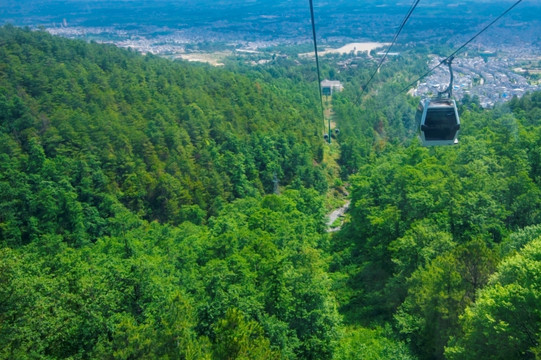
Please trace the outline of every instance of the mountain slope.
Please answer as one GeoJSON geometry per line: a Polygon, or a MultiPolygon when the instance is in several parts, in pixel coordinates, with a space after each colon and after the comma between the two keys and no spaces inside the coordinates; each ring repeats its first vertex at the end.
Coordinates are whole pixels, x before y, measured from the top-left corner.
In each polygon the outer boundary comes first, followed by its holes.
{"type": "Polygon", "coordinates": [[[185,220],[201,223],[220,209],[221,204],[237,198],[273,192],[275,176],[284,186],[294,182],[325,191],[326,184],[322,169],[313,162],[319,161],[322,151],[317,129],[317,106],[310,103],[303,105],[291,101],[298,95],[285,88],[278,89],[223,70],[172,62],[149,55],[144,56],[110,46],[71,41],[7,26],[0,29],[0,119],[2,168],[2,202],[5,206],[3,236],[10,243],[26,243],[37,234],[53,231],[62,234],[77,232],[79,238],[93,239],[104,233],[101,224],[112,214],[111,204],[118,202],[145,219],[177,224],[185,220]]]}

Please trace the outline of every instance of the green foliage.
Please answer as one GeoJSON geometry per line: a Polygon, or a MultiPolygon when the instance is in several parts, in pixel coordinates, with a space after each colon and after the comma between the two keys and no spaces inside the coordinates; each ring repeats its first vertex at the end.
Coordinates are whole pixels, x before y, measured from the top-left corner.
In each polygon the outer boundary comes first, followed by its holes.
{"type": "Polygon", "coordinates": [[[454,334],[458,326],[458,318],[466,306],[474,302],[476,298],[476,292],[487,283],[489,275],[494,271],[496,259],[491,250],[487,249],[482,241],[477,240],[459,247],[452,251],[437,257],[426,266],[416,270],[408,280],[408,295],[395,315],[400,331],[409,338],[417,354],[424,358],[443,359],[443,350],[450,336],[454,334]]]}
{"type": "Polygon", "coordinates": [[[43,236],[40,242],[13,249],[6,247],[1,250],[2,273],[0,278],[2,359],[27,355],[33,358],[169,358],[173,359],[228,358],[248,358],[331,359],[341,321],[330,289],[331,283],[320,248],[326,236],[320,232],[322,217],[319,211],[312,215],[306,204],[318,204],[317,194],[309,189],[303,192],[304,202],[295,203],[301,192],[291,189],[281,196],[271,195],[262,199],[243,199],[226,206],[218,216],[210,219],[208,228],[186,223],[179,227],[137,221],[135,216],[119,211],[118,228],[113,235],[101,237],[94,243],[75,248],[69,247],[59,235],[43,236]]]}
{"type": "MultiPolygon", "coordinates": [[[[341,232],[334,237],[332,268],[339,304],[347,323],[365,326],[393,322],[416,355],[424,359],[444,358],[444,352],[449,340],[461,337],[461,315],[480,300],[478,294],[486,285],[489,277],[495,270],[500,258],[509,256],[518,251],[538,233],[541,205],[539,200],[540,182],[537,174],[540,132],[536,122],[539,105],[536,93],[489,111],[480,109],[473,101],[461,108],[461,133],[459,145],[451,148],[421,148],[416,141],[404,146],[392,144],[390,139],[398,140],[400,136],[388,136],[395,126],[388,125],[396,115],[378,116],[378,104],[386,103],[389,111],[395,107],[394,99],[389,101],[382,100],[375,104],[368,97],[362,104],[369,114],[353,113],[354,107],[344,92],[334,109],[346,125],[340,125],[342,131],[354,118],[360,125],[366,118],[381,119],[380,123],[365,124],[353,134],[344,134],[342,170],[356,172],[351,178],[351,198],[350,217],[341,232]]],[[[530,331],[533,339],[539,338],[539,328],[530,331]]],[[[530,355],[538,350],[531,341],[530,355]]],[[[404,116],[404,131],[411,125],[404,116]]],[[[445,354],[459,350],[454,345],[445,354]]],[[[538,309],[532,302],[531,308],[538,309]]]]}
{"type": "Polygon", "coordinates": [[[260,325],[254,321],[246,322],[239,311],[232,309],[227,312],[225,318],[217,322],[214,328],[216,343],[214,346],[213,355],[215,359],[222,359],[226,360],[235,359],[279,359],[279,353],[271,351],[269,341],[263,337],[263,331],[260,325]]]}
{"type": "Polygon", "coordinates": [[[237,72],[171,61],[102,45],[59,39],[44,33],[6,26],[0,29],[0,358],[81,359],[349,359],[534,358],[540,354],[539,278],[539,225],[541,221],[541,132],[539,124],[540,93],[526,95],[491,111],[481,110],[474,99],[463,100],[460,145],[450,148],[421,148],[414,138],[413,114],[417,99],[395,94],[425,64],[422,55],[394,57],[365,92],[359,90],[368,77],[369,57],[355,59],[358,70],[323,68],[346,83],[346,90],[333,98],[334,119],[341,132],[335,146],[342,179],[329,179],[338,169],[325,163],[313,69],[289,59],[278,59],[273,67],[252,70],[235,64],[237,72]],[[351,206],[342,230],[335,234],[326,234],[324,196],[330,182],[336,189],[350,183],[351,206]]]}
{"type": "Polygon", "coordinates": [[[346,328],[334,357],[335,360],[373,360],[384,359],[411,360],[415,359],[410,353],[405,343],[393,339],[390,328],[383,329],[379,328],[374,330],[363,328],[346,328]]]}
{"type": "Polygon", "coordinates": [[[331,358],[335,344],[340,318],[337,312],[334,298],[330,292],[331,282],[326,271],[321,252],[316,249],[325,242],[320,232],[323,219],[320,208],[311,208],[317,212],[313,215],[305,204],[317,204],[316,194],[312,191],[289,190],[281,196],[269,195],[260,201],[250,200],[240,200],[227,206],[220,217],[209,220],[210,237],[204,241],[206,248],[204,252],[206,260],[200,272],[202,283],[206,284],[199,294],[199,331],[213,339],[213,324],[225,316],[230,309],[235,308],[247,315],[260,320],[272,344],[280,350],[284,358],[321,359],[331,358]],[[304,201],[294,202],[302,193],[304,201]]]}
{"type": "Polygon", "coordinates": [[[324,167],[320,165],[322,149],[314,119],[318,116],[315,97],[302,98],[307,85],[291,89],[288,83],[260,81],[262,74],[234,74],[226,70],[173,62],[107,46],[55,38],[45,33],[5,26],[0,29],[0,312],[0,358],[143,359],[331,359],[341,321],[332,292],[323,249],[327,247],[323,198],[327,185],[324,167]],[[282,195],[266,195],[274,192],[276,178],[282,195]]]}
{"type": "Polygon", "coordinates": [[[479,292],[479,297],[476,303],[468,307],[461,318],[462,333],[454,339],[446,350],[446,355],[451,359],[536,359],[539,355],[539,344],[541,329],[541,315],[540,306],[541,294],[539,285],[541,280],[541,240],[537,238],[524,247],[520,253],[503,261],[494,275],[490,280],[488,286],[479,292]]]}
{"type": "Polygon", "coordinates": [[[502,254],[507,256],[513,253],[513,251],[519,251],[533,239],[541,236],[541,224],[539,225],[534,225],[523,228],[517,231],[510,234],[508,240],[502,244],[502,254]]]}
{"type": "Polygon", "coordinates": [[[227,200],[273,192],[275,175],[283,187],[298,179],[304,187],[313,187],[322,193],[328,188],[321,166],[313,164],[321,146],[318,137],[306,135],[316,133],[314,103],[307,102],[301,105],[291,101],[292,96],[286,86],[279,89],[224,70],[192,66],[96,44],[87,44],[53,37],[47,34],[5,26],[0,29],[2,73],[0,80],[0,132],[3,140],[0,155],[10,157],[4,163],[0,180],[3,186],[15,189],[2,192],[2,204],[13,204],[2,218],[4,238],[10,244],[26,244],[40,234],[52,231],[61,234],[74,233],[80,243],[105,234],[99,229],[111,210],[100,208],[104,197],[109,197],[145,219],[175,224],[188,220],[201,224],[217,212],[217,199],[227,200]],[[60,217],[62,225],[50,223],[60,217]],[[36,208],[47,209],[48,213],[40,213],[36,208]],[[32,194],[40,194],[35,202],[32,194]]]}

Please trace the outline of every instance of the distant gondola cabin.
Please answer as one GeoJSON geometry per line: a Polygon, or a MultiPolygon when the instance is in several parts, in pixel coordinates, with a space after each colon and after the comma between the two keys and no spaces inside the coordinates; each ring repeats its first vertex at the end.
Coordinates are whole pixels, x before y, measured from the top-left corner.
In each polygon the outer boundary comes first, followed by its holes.
{"type": "Polygon", "coordinates": [[[337,92],[335,91],[341,92],[344,88],[340,81],[323,80],[322,82],[321,80],[321,85],[322,95],[325,96],[332,96],[333,92],[337,92]]]}

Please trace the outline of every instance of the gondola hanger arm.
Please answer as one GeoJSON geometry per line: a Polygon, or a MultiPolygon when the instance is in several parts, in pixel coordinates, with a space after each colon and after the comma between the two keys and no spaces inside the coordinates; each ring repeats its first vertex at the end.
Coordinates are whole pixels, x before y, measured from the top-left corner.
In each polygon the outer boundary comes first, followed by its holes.
{"type": "Polygon", "coordinates": [[[450,74],[450,81],[448,87],[444,91],[438,92],[438,99],[442,98],[442,96],[446,93],[449,99],[453,96],[452,95],[453,81],[454,79],[452,67],[452,61],[454,60],[454,56],[450,56],[450,57],[444,60],[443,63],[444,64],[448,65],[449,70],[450,74]]]}

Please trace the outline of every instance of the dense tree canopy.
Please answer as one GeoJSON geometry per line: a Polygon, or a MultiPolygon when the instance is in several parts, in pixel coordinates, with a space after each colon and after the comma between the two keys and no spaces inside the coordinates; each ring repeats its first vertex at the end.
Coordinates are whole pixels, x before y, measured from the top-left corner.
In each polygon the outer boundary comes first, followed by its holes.
{"type": "Polygon", "coordinates": [[[0,221],[1,267],[0,338],[3,358],[169,358],[173,359],[230,358],[331,358],[340,322],[322,252],[327,236],[324,232],[324,207],[320,196],[327,188],[326,174],[321,164],[321,149],[311,97],[302,105],[295,103],[287,87],[280,88],[220,69],[177,63],[108,46],[66,40],[8,26],[0,29],[0,168],[0,221]],[[281,196],[266,195],[273,192],[277,178],[281,188],[292,187],[281,196]]]}
{"type": "Polygon", "coordinates": [[[425,67],[424,52],[390,59],[369,89],[361,90],[374,61],[368,57],[356,57],[359,67],[338,71],[323,62],[323,71],[345,82],[346,90],[332,98],[333,121],[342,130],[330,147],[323,143],[314,65],[298,59],[278,59],[269,67],[249,68],[233,62],[226,70],[172,61],[111,46],[56,38],[45,33],[7,26],[0,28],[0,358],[59,359],[405,359],[533,359],[541,355],[540,257],[541,211],[541,93],[528,94],[491,110],[482,110],[472,98],[460,104],[462,126],[459,146],[444,148],[422,148],[416,139],[413,113],[418,100],[397,92],[425,67]],[[347,182],[352,205],[340,232],[326,233],[327,190],[341,188],[347,182]]]}
{"type": "Polygon", "coordinates": [[[112,197],[131,211],[149,220],[178,224],[185,220],[200,223],[218,211],[221,204],[237,198],[273,192],[275,176],[283,186],[293,182],[325,192],[326,188],[324,170],[313,162],[321,162],[321,148],[315,118],[314,103],[308,102],[302,106],[291,101],[286,87],[274,92],[269,85],[222,70],[176,63],[149,55],[143,56],[109,46],[64,40],[42,33],[3,27],[1,33],[0,123],[2,142],[2,184],[12,189],[1,192],[4,202],[12,205],[3,212],[5,238],[11,244],[26,244],[39,233],[49,232],[77,234],[78,241],[95,240],[103,227],[99,225],[112,214],[111,205],[104,205],[104,197],[112,197]],[[29,200],[30,194],[40,194],[29,200]],[[60,219],[54,225],[50,219],[60,219]]]}
{"type": "Polygon", "coordinates": [[[541,300],[540,284],[541,280],[541,238],[537,238],[524,247],[520,253],[508,258],[501,263],[497,271],[491,278],[488,285],[480,291],[478,300],[465,310],[461,318],[462,332],[454,345],[446,348],[446,353],[450,359],[537,359],[541,354],[540,340],[541,326],[541,311],[539,307],[541,300]]]}
{"type": "MultiPolygon", "coordinates": [[[[538,235],[537,224],[541,223],[540,179],[537,173],[541,135],[538,111],[541,105],[538,92],[488,111],[468,103],[460,108],[463,126],[459,146],[444,148],[422,148],[416,140],[398,146],[389,143],[369,157],[370,161],[360,165],[356,175],[351,177],[351,206],[349,223],[336,237],[333,269],[343,276],[340,281],[349,286],[342,296],[341,308],[348,322],[366,324],[392,322],[414,352],[421,359],[457,358],[491,358],[498,350],[490,349],[489,331],[473,329],[475,321],[482,322],[481,315],[474,315],[487,300],[489,290],[496,286],[488,280],[500,263],[538,235]],[[483,332],[487,338],[472,337],[472,331],[483,332]],[[454,344],[443,354],[451,338],[454,344]],[[470,348],[475,343],[475,352],[470,348]]],[[[501,358],[519,358],[536,355],[541,323],[534,315],[541,310],[538,297],[534,296],[520,307],[526,309],[531,324],[526,325],[526,334],[513,345],[502,338],[493,341],[506,348],[501,358]]],[[[500,309],[510,318],[520,315],[514,307],[500,309]]],[[[502,297],[492,305],[510,302],[502,297]]],[[[378,149],[374,141],[372,149],[378,149]]]]}

